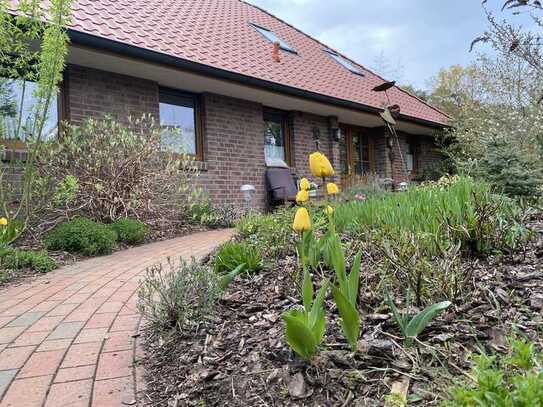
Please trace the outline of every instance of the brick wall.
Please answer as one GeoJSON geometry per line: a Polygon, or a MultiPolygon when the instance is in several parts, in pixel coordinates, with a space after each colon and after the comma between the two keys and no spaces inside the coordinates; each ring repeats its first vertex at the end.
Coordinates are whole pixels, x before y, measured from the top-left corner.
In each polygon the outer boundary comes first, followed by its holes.
{"type": "Polygon", "coordinates": [[[197,184],[207,190],[213,201],[218,204],[233,204],[239,206],[243,205],[243,199],[240,189],[241,185],[248,184],[254,185],[257,191],[254,198],[255,208],[264,209],[266,205],[266,198],[264,152],[264,127],[262,106],[255,103],[213,94],[205,94],[204,99],[205,121],[204,156],[207,170],[201,172],[197,184]]]}
{"type": "MultiPolygon", "coordinates": [[[[214,94],[203,94],[204,129],[204,166],[195,184],[207,191],[215,204],[230,204],[241,206],[244,201],[239,189],[242,184],[253,184],[257,190],[253,206],[259,210],[267,207],[265,181],[263,108],[260,104],[214,94]]],[[[64,99],[68,118],[75,123],[86,117],[98,117],[108,114],[122,120],[131,115],[136,117],[148,112],[158,118],[159,112],[158,84],[147,80],[71,65],[67,69],[64,99]]],[[[314,128],[320,133],[320,150],[329,157],[338,175],[334,180],[338,182],[345,165],[346,152],[344,143],[333,142],[328,131],[328,118],[307,113],[293,112],[291,116],[293,166],[298,177],[310,176],[308,157],[315,149],[314,128]]],[[[371,130],[377,172],[382,176],[399,176],[402,172],[401,160],[397,157],[393,164],[393,172],[386,159],[388,152],[383,128],[371,130]]],[[[427,138],[421,137],[419,160],[419,168],[440,157],[427,138]]],[[[401,135],[402,150],[406,152],[405,136],[401,135]]]]}
{"type": "MultiPolygon", "coordinates": [[[[293,165],[296,170],[296,174],[299,178],[304,177],[312,178],[309,166],[309,155],[316,151],[316,144],[314,138],[314,130],[318,130],[319,136],[319,150],[328,157],[337,174],[333,181],[338,181],[341,168],[340,157],[340,147],[339,143],[333,142],[330,136],[328,128],[328,118],[306,113],[297,112],[294,116],[293,121],[294,161],[293,165]]],[[[321,180],[313,180],[320,184],[321,180]]]]}
{"type": "Polygon", "coordinates": [[[159,111],[158,84],[154,82],[132,77],[83,67],[75,65],[69,65],[66,72],[64,94],[64,98],[66,113],[70,121],[77,122],[87,117],[93,117],[97,118],[107,114],[111,115],[117,119],[124,120],[129,116],[138,117],[145,113],[149,113],[157,117],[159,111]]]}

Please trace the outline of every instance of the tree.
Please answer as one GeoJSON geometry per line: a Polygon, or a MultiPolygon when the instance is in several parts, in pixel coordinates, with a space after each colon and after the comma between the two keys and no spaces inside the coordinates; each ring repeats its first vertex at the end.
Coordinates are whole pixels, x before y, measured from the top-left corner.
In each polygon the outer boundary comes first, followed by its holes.
{"type": "Polygon", "coordinates": [[[513,54],[522,59],[534,69],[538,71],[540,75],[543,75],[543,62],[542,53],[543,41],[542,37],[543,31],[543,7],[540,0],[507,0],[502,3],[501,12],[512,11],[511,16],[507,16],[502,19],[498,19],[486,6],[488,0],[481,1],[485,7],[485,11],[489,24],[489,28],[480,36],[473,41],[471,47],[471,51],[477,43],[488,43],[495,49],[503,53],[507,52],[513,54]],[[533,24],[533,28],[527,29],[520,25],[516,25],[511,21],[513,17],[528,14],[533,24]]]}
{"type": "MultiPolygon", "coordinates": [[[[43,140],[43,133],[49,108],[61,82],[68,48],[68,39],[66,28],[70,20],[72,0],[52,0],[45,2],[38,0],[21,0],[14,6],[8,0],[0,0],[0,78],[9,78],[20,81],[24,84],[28,81],[36,82],[34,93],[35,101],[30,119],[30,137],[26,139],[27,147],[26,159],[22,165],[11,159],[9,168],[0,169],[0,215],[22,220],[23,226],[20,230],[21,233],[27,226],[29,217],[33,210],[34,199],[34,180],[36,173],[36,153],[43,140]],[[15,170],[16,165],[20,167],[22,178],[20,185],[14,186],[7,181],[7,174],[15,170]],[[39,47],[34,46],[38,43],[39,47]]],[[[19,138],[22,127],[17,125],[15,131],[14,137],[19,138]]],[[[24,90],[20,98],[24,98],[24,90]]]]}
{"type": "Polygon", "coordinates": [[[456,141],[446,150],[459,171],[481,178],[491,183],[504,192],[514,195],[526,195],[540,193],[537,187],[542,180],[541,150],[537,147],[543,131],[543,114],[537,100],[543,89],[540,72],[522,57],[503,49],[495,55],[481,55],[469,67],[455,66],[442,70],[431,82],[431,92],[430,101],[452,116],[452,128],[447,135],[456,141]]]}

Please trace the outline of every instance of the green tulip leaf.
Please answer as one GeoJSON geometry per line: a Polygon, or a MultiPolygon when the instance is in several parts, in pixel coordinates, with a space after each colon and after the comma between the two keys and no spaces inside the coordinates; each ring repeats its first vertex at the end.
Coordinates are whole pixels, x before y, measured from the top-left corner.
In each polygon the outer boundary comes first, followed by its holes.
{"type": "Polygon", "coordinates": [[[451,301],[445,301],[443,302],[437,303],[429,306],[422,311],[411,320],[407,326],[405,330],[405,335],[408,339],[415,338],[421,333],[437,314],[445,310],[451,305],[451,301]]]}
{"type": "Polygon", "coordinates": [[[358,312],[356,308],[337,287],[332,287],[333,294],[341,319],[341,324],[343,332],[350,344],[354,352],[359,336],[360,328],[360,321],[358,312]]]}
{"type": "Polygon", "coordinates": [[[282,317],[286,324],[286,333],[287,341],[291,348],[302,358],[308,360],[316,353],[317,347],[317,342],[311,329],[308,327],[306,315],[302,312],[298,310],[292,310],[283,314],[282,317]]]}

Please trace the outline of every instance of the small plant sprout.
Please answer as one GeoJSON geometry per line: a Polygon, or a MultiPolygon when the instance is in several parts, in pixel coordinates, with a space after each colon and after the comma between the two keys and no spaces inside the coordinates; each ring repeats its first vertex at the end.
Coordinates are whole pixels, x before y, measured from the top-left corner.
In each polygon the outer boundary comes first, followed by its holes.
{"type": "Polygon", "coordinates": [[[437,314],[445,310],[451,305],[451,301],[446,301],[434,304],[429,306],[415,316],[412,316],[409,312],[411,305],[411,295],[410,290],[407,291],[406,302],[407,309],[403,314],[399,311],[391,297],[387,287],[385,285],[384,292],[385,300],[392,312],[393,316],[401,331],[405,341],[405,346],[411,346],[420,333],[424,330],[437,314]]]}

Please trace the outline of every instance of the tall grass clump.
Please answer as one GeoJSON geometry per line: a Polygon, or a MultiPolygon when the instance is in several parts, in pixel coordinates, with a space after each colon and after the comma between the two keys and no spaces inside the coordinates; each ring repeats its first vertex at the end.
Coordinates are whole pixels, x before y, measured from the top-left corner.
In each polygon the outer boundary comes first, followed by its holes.
{"type": "Polygon", "coordinates": [[[522,225],[524,213],[512,199],[494,193],[489,185],[464,177],[443,178],[440,182],[414,188],[404,193],[387,195],[379,199],[348,203],[338,206],[334,215],[336,226],[339,231],[359,236],[361,240],[367,242],[376,253],[382,267],[391,276],[397,278],[397,282],[407,283],[416,295],[417,304],[440,298],[454,300],[463,291],[469,279],[469,271],[460,261],[461,257],[494,253],[513,253],[528,239],[530,232],[522,225]]]}

